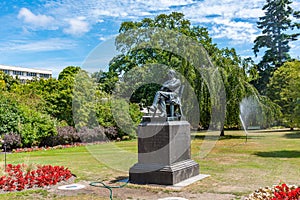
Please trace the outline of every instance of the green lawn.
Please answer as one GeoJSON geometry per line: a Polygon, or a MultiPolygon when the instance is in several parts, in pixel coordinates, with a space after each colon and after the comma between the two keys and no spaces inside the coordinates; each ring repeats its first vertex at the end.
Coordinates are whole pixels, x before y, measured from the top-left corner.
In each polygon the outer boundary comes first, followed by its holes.
{"type": "MultiPolygon", "coordinates": [[[[218,140],[203,137],[209,134],[205,132],[193,133],[192,148],[192,158],[200,163],[200,173],[212,175],[210,177],[202,180],[184,189],[187,192],[200,193],[204,192],[219,193],[229,193],[237,195],[245,195],[260,187],[277,184],[282,180],[290,184],[299,184],[300,170],[300,131],[295,131],[291,132],[287,130],[283,131],[253,131],[249,133],[247,143],[244,132],[240,131],[229,131],[225,132],[226,136],[218,140]],[[208,153],[205,157],[203,152],[208,153]],[[210,147],[214,147],[209,151],[210,147]]],[[[7,154],[7,162],[13,164],[24,163],[28,164],[32,163],[41,164],[62,165],[68,167],[77,177],[77,181],[84,180],[90,181],[103,180],[110,180],[122,176],[128,176],[128,168],[136,162],[137,158],[137,140],[132,141],[115,142],[84,147],[77,147],[66,149],[44,151],[25,153],[7,154]]],[[[0,199],[4,199],[19,198],[15,195],[21,195],[25,199],[30,199],[33,195],[48,199],[47,194],[39,190],[35,191],[7,194],[1,194],[0,199]]],[[[4,154],[1,154],[0,163],[3,171],[4,159],[4,154]]]]}

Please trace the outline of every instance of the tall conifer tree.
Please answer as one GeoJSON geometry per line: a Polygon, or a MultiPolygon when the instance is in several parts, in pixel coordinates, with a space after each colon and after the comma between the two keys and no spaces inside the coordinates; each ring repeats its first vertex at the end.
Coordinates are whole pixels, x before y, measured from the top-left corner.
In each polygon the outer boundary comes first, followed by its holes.
{"type": "Polygon", "coordinates": [[[259,18],[259,21],[257,22],[258,28],[262,30],[262,34],[255,39],[253,50],[256,57],[261,48],[266,49],[262,58],[262,59],[258,65],[258,69],[260,74],[260,78],[255,84],[258,89],[263,92],[267,84],[272,73],[286,61],[290,60],[289,50],[290,50],[289,42],[296,40],[300,33],[297,33],[294,29],[300,29],[300,23],[292,21],[292,16],[295,19],[300,19],[300,11],[295,11],[291,8],[292,0],[266,0],[266,3],[262,9],[265,12],[265,16],[259,18]]]}

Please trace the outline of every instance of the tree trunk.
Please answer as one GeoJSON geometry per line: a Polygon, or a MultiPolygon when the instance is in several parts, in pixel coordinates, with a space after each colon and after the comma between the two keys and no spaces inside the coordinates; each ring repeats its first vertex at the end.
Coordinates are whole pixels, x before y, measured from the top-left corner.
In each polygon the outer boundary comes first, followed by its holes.
{"type": "Polygon", "coordinates": [[[224,132],[224,128],[222,128],[220,135],[221,136],[225,136],[224,132]]]}

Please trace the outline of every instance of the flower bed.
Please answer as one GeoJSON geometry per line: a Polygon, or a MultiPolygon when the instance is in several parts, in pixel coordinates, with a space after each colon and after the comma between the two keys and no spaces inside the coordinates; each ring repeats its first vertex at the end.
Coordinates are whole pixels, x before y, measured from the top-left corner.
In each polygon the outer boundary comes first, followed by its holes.
{"type": "MultiPolygon", "coordinates": [[[[12,150],[12,153],[20,153],[27,152],[40,151],[44,151],[56,149],[62,149],[76,147],[91,145],[93,145],[107,143],[102,141],[100,142],[86,143],[78,143],[62,145],[59,145],[51,147],[39,147],[23,148],[17,148],[12,150]]],[[[3,149],[2,152],[4,151],[3,149]]]]}
{"type": "Polygon", "coordinates": [[[300,198],[300,187],[295,185],[288,185],[284,183],[277,185],[272,187],[272,188],[269,187],[261,188],[257,190],[244,199],[247,200],[299,200],[300,198]]]}
{"type": "Polygon", "coordinates": [[[21,148],[13,149],[12,152],[13,153],[31,152],[36,151],[45,151],[55,149],[62,149],[81,146],[87,145],[83,143],[74,143],[76,144],[68,145],[70,144],[66,145],[59,145],[51,147],[37,147],[25,148],[21,148]]]}
{"type": "Polygon", "coordinates": [[[8,164],[5,171],[6,174],[0,178],[0,190],[7,191],[20,191],[26,189],[37,187],[41,187],[53,185],[57,184],[58,182],[65,181],[72,177],[71,172],[66,168],[62,166],[53,166],[49,165],[41,166],[37,166],[35,170],[31,169],[27,166],[23,164],[21,166],[20,164],[16,165],[8,164]]]}

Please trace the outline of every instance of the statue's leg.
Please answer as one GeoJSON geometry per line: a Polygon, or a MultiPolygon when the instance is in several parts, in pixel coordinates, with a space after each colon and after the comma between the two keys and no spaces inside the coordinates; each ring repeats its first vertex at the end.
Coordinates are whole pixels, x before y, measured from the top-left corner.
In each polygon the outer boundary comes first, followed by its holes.
{"type": "Polygon", "coordinates": [[[167,117],[166,106],[165,99],[162,95],[161,98],[159,102],[160,103],[161,111],[162,112],[160,116],[161,117],[167,117]]]}
{"type": "Polygon", "coordinates": [[[152,106],[149,108],[152,112],[155,112],[157,108],[158,103],[160,99],[161,94],[160,94],[159,90],[157,93],[156,91],[156,94],[154,98],[152,106]]]}

